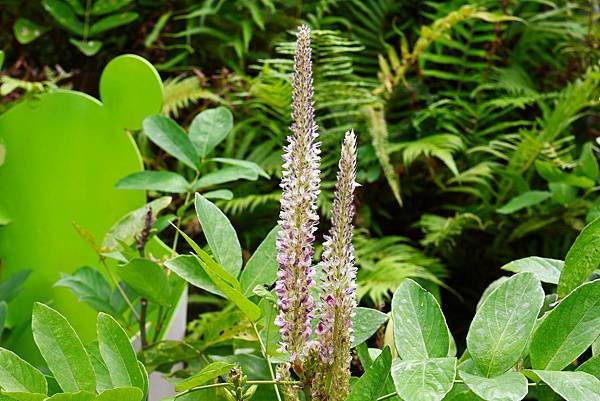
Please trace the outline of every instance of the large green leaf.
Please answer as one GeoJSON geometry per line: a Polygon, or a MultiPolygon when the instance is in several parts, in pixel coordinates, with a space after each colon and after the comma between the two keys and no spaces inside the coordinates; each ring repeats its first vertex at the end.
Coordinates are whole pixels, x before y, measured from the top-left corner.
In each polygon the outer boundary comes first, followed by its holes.
{"type": "Polygon", "coordinates": [[[279,226],[275,226],[266,236],[247,263],[240,276],[240,284],[245,295],[248,296],[252,294],[252,290],[258,285],[264,285],[271,286],[276,280],[278,267],[276,243],[279,230],[279,226]]]}
{"type": "Polygon", "coordinates": [[[242,266],[242,256],[241,247],[235,230],[226,216],[220,209],[201,195],[197,193],[195,197],[195,207],[197,215],[210,248],[216,259],[223,268],[237,278],[242,266]]]}
{"type": "Polygon", "coordinates": [[[98,270],[88,266],[85,266],[78,269],[71,275],[63,274],[61,279],[54,285],[69,288],[78,297],[79,301],[86,303],[96,310],[116,315],[120,314],[111,303],[111,299],[113,292],[109,283],[98,270]]]}
{"type": "Polygon", "coordinates": [[[567,401],[600,401],[600,380],[589,374],[583,372],[561,371],[532,370],[536,375],[562,397],[567,401]]]}
{"type": "Polygon", "coordinates": [[[96,380],[97,384],[96,389],[99,393],[114,387],[109,373],[105,363],[100,353],[98,341],[94,341],[90,343],[85,345],[86,350],[90,358],[96,376],[96,380]]]}
{"type": "Polygon", "coordinates": [[[502,269],[508,271],[516,273],[523,272],[529,272],[534,274],[540,281],[552,284],[557,284],[564,265],[564,261],[553,259],[534,256],[515,260],[503,266],[502,269]]]}
{"type": "Polygon", "coordinates": [[[394,340],[399,356],[403,359],[409,359],[422,360],[432,358],[440,358],[448,356],[449,344],[449,331],[441,310],[434,296],[428,292],[413,280],[405,279],[396,291],[392,300],[392,319],[394,323],[394,340]]]}
{"type": "Polygon", "coordinates": [[[94,399],[94,401],[141,401],[144,395],[143,391],[141,389],[134,387],[121,387],[107,390],[103,392],[94,399]]]}
{"type": "Polygon", "coordinates": [[[184,193],[188,191],[190,185],[184,177],[176,173],[167,171],[144,171],[131,174],[123,178],[116,183],[115,188],[122,189],[136,189],[149,190],[174,193],[184,193]]]}
{"type": "Polygon", "coordinates": [[[388,315],[375,309],[361,307],[357,307],[355,313],[353,320],[354,337],[352,347],[354,347],[368,340],[388,319],[388,315]]]}
{"type": "Polygon", "coordinates": [[[593,281],[580,286],[560,302],[544,319],[534,333],[530,347],[530,356],[533,369],[560,370],[567,366],[587,349],[600,334],[600,281],[593,281]]]}
{"type": "Polygon", "coordinates": [[[459,366],[459,373],[464,382],[473,393],[487,401],[520,401],[528,394],[528,385],[527,378],[522,374],[518,372],[512,371],[490,378],[484,377],[472,361],[473,360],[469,360],[459,366]]]}
{"type": "Polygon", "coordinates": [[[600,217],[584,227],[567,254],[564,267],[558,283],[558,293],[559,297],[564,297],[585,281],[600,264],[600,217]]]}
{"type": "Polygon", "coordinates": [[[245,160],[235,159],[229,158],[217,157],[210,160],[234,166],[245,168],[254,172],[259,176],[268,179],[270,178],[268,174],[257,164],[253,162],[245,160]]]}
{"type": "Polygon", "coordinates": [[[511,214],[525,208],[533,206],[538,204],[551,197],[553,195],[547,191],[528,191],[516,197],[511,199],[507,204],[496,210],[499,214],[511,214]]]}
{"type": "Polygon", "coordinates": [[[201,371],[186,379],[176,384],[176,391],[181,392],[189,389],[195,387],[202,385],[209,381],[226,374],[235,366],[230,363],[219,361],[208,364],[201,371]]]}
{"type": "Polygon", "coordinates": [[[95,399],[95,394],[91,392],[87,391],[81,391],[77,392],[73,392],[59,393],[55,394],[50,397],[45,399],[45,401],[91,401],[95,399]]]}
{"type": "Polygon", "coordinates": [[[143,128],[146,135],[158,146],[191,168],[197,169],[198,159],[195,151],[194,146],[185,132],[175,121],[168,117],[161,115],[154,115],[144,119],[143,128]]]}
{"type": "Polygon", "coordinates": [[[134,350],[126,333],[116,321],[109,315],[100,312],[97,319],[97,333],[100,353],[104,361],[111,379],[112,384],[116,387],[136,387],[140,389],[144,388],[143,378],[138,365],[138,361],[134,350]]]}
{"type": "Polygon", "coordinates": [[[36,303],[33,308],[32,325],[34,339],[40,351],[50,370],[63,391],[70,392],[87,391],[94,392],[96,388],[96,380],[94,370],[89,357],[81,341],[67,320],[55,310],[41,303],[36,303]]]}
{"type": "Polygon", "coordinates": [[[389,375],[391,367],[391,352],[389,347],[386,347],[383,351],[377,358],[353,387],[346,401],[375,401],[384,388],[387,378],[389,375]]]}
{"type": "Polygon", "coordinates": [[[405,401],[441,401],[447,393],[451,390],[456,373],[456,358],[436,358],[425,360],[394,360],[391,371],[397,393],[405,401]]]}
{"type": "Polygon", "coordinates": [[[483,374],[487,377],[491,377],[504,373],[518,361],[526,347],[544,300],[544,293],[538,279],[531,273],[524,272],[516,274],[504,282],[490,294],[477,311],[469,329],[467,337],[467,347],[471,356],[483,374]]]}
{"type": "Polygon", "coordinates": [[[40,393],[18,392],[2,392],[0,395],[0,401],[42,401],[46,399],[48,395],[40,393]]]}
{"type": "Polygon", "coordinates": [[[229,109],[222,107],[205,110],[197,115],[192,122],[189,129],[190,134],[190,138],[193,143],[197,153],[200,158],[204,158],[223,140],[224,140],[233,127],[233,117],[229,109]]]}
{"type": "Polygon", "coordinates": [[[171,298],[171,291],[166,273],[159,265],[147,259],[139,258],[130,260],[130,262],[118,268],[117,273],[126,284],[135,290],[138,294],[152,302],[165,306],[170,306],[171,298]]]}
{"type": "Polygon", "coordinates": [[[8,350],[0,348],[0,388],[6,392],[22,392],[41,393],[46,394],[48,389],[47,383],[44,375],[28,363],[12,352],[8,350]]]}

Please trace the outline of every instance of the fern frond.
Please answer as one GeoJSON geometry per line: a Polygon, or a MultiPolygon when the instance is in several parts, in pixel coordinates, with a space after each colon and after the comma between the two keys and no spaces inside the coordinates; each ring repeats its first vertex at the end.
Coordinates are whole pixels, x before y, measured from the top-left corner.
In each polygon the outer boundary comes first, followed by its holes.
{"type": "Polygon", "coordinates": [[[230,200],[225,200],[217,202],[217,204],[226,214],[233,215],[239,215],[243,213],[254,211],[257,208],[270,202],[279,202],[281,194],[279,191],[267,194],[253,194],[241,197],[234,198],[230,200]]]}
{"type": "Polygon", "coordinates": [[[181,110],[186,108],[202,99],[206,99],[218,104],[226,104],[223,99],[206,89],[202,88],[198,78],[194,76],[187,77],[183,76],[176,77],[167,79],[164,83],[163,110],[163,114],[171,115],[177,118],[181,110]]]}
{"type": "Polygon", "coordinates": [[[390,154],[401,150],[403,158],[403,162],[405,166],[409,166],[421,156],[427,157],[431,157],[439,159],[449,168],[454,175],[458,175],[458,170],[454,159],[453,154],[465,148],[464,143],[460,137],[452,134],[439,134],[432,135],[410,142],[396,143],[390,147],[390,154]]]}

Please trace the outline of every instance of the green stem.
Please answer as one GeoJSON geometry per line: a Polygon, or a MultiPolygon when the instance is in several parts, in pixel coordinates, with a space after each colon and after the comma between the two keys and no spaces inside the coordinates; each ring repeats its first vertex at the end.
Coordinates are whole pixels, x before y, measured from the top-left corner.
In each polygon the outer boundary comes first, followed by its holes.
{"type": "MultiPolygon", "coordinates": [[[[225,387],[233,385],[227,382],[222,382],[220,383],[215,383],[191,388],[179,394],[175,395],[175,398],[181,397],[190,393],[207,389],[225,387]]],[[[248,381],[244,384],[249,385],[273,385],[277,388],[277,385],[300,385],[302,382],[294,381],[288,381],[266,380],[259,380],[255,381],[248,381]]]]}
{"type": "Polygon", "coordinates": [[[147,313],[148,301],[142,297],[141,302],[141,313],[139,321],[140,331],[140,338],[142,349],[146,349],[148,346],[146,328],[146,323],[147,313]]]}
{"type": "Polygon", "coordinates": [[[274,388],[276,395],[278,401],[282,401],[282,400],[277,383],[274,371],[266,348],[263,342],[255,323],[251,321],[251,324],[256,335],[261,349],[261,352],[267,363],[272,380],[274,383],[274,388]]]}

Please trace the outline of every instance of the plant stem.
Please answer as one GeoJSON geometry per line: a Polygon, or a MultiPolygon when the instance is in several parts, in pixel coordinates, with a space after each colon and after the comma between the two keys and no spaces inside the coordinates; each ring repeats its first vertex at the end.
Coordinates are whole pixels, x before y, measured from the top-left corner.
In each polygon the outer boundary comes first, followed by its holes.
{"type": "MultiPolygon", "coordinates": [[[[278,401],[282,401],[282,400],[277,383],[275,375],[270,359],[268,355],[267,350],[263,342],[255,323],[251,321],[251,324],[256,335],[261,349],[261,352],[267,363],[272,380],[274,383],[274,388],[276,395],[278,401]]],[[[279,382],[282,383],[284,382],[279,382]]]]}
{"type": "MultiPolygon", "coordinates": [[[[176,398],[186,395],[190,393],[207,389],[224,387],[231,386],[231,383],[225,382],[220,382],[191,388],[179,394],[175,395],[175,399],[176,398]]],[[[274,385],[275,387],[278,385],[299,385],[303,383],[296,381],[288,381],[266,380],[258,380],[256,381],[247,381],[245,385],[274,385]]]]}
{"type": "Polygon", "coordinates": [[[109,277],[122,296],[129,307],[131,311],[138,321],[140,317],[136,310],[131,301],[121,286],[103,257],[100,257],[100,261],[105,268],[109,277]]]}
{"type": "Polygon", "coordinates": [[[139,321],[140,329],[140,338],[142,349],[146,349],[148,346],[146,328],[146,322],[148,302],[146,299],[142,298],[140,302],[141,302],[141,313],[139,321]]]}
{"type": "Polygon", "coordinates": [[[389,399],[397,395],[397,393],[395,392],[393,392],[380,397],[375,400],[377,401],[381,401],[389,399]]]}

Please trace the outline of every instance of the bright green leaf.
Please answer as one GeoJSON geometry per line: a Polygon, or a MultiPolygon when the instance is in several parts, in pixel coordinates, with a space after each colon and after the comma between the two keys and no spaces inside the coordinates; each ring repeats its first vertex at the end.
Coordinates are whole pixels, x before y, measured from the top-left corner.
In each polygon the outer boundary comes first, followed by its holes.
{"type": "Polygon", "coordinates": [[[142,375],[139,368],[137,358],[134,350],[126,333],[116,321],[109,315],[100,312],[97,319],[97,333],[100,353],[108,370],[112,382],[115,387],[136,387],[143,390],[144,385],[142,375]]]}
{"type": "Polygon", "coordinates": [[[115,388],[107,390],[103,392],[94,399],[94,401],[141,401],[144,395],[143,391],[141,389],[133,387],[122,387],[120,388],[115,388]]]}
{"type": "Polygon", "coordinates": [[[94,55],[98,53],[101,48],[103,44],[100,40],[80,40],[73,38],[69,38],[69,42],[79,49],[83,54],[89,57],[94,55]]]}
{"type": "Polygon", "coordinates": [[[195,207],[197,215],[210,248],[216,259],[223,268],[237,278],[242,266],[242,254],[240,245],[235,230],[225,215],[219,208],[199,194],[196,194],[195,201],[195,207]]]}
{"type": "Polygon", "coordinates": [[[276,242],[279,230],[279,226],[275,226],[267,235],[248,261],[240,276],[240,283],[245,296],[249,296],[257,285],[265,285],[270,286],[276,281],[278,268],[276,242]]]}
{"type": "Polygon", "coordinates": [[[100,20],[92,25],[89,31],[89,36],[94,36],[117,27],[128,24],[137,19],[138,18],[138,14],[134,12],[127,12],[123,13],[120,13],[105,17],[100,20]]]}
{"type": "Polygon", "coordinates": [[[114,387],[109,373],[104,361],[100,354],[99,345],[97,341],[93,342],[85,345],[86,350],[90,358],[96,377],[97,384],[96,389],[99,393],[114,387]]]}
{"type": "Polygon", "coordinates": [[[58,312],[43,304],[37,303],[33,306],[32,326],[34,339],[43,357],[61,388],[67,392],[89,391],[94,392],[96,388],[96,377],[90,359],[81,341],[68,321],[58,312]]]}
{"type": "Polygon", "coordinates": [[[387,322],[388,318],[388,315],[375,309],[361,307],[357,307],[355,315],[353,319],[354,337],[352,348],[368,340],[383,324],[387,322]]]}
{"type": "Polygon", "coordinates": [[[137,189],[176,193],[186,193],[189,189],[190,185],[186,179],[180,175],[176,173],[168,171],[144,171],[131,174],[121,179],[116,183],[115,188],[122,189],[137,189]]]}
{"type": "Polygon", "coordinates": [[[224,140],[233,127],[233,117],[229,109],[222,107],[205,110],[197,115],[192,122],[189,129],[190,134],[190,138],[193,143],[197,153],[200,158],[204,158],[223,140],[224,140]]]}
{"type": "Polygon", "coordinates": [[[23,44],[27,44],[33,41],[42,35],[47,29],[43,27],[32,21],[25,18],[18,18],[15,22],[13,26],[13,31],[16,38],[19,43],[23,44]]]}
{"type": "Polygon", "coordinates": [[[96,0],[91,10],[92,15],[100,15],[110,13],[119,10],[133,2],[133,0],[96,0]]]}
{"type": "Polygon", "coordinates": [[[253,162],[245,160],[226,158],[217,157],[212,159],[212,160],[217,162],[235,166],[245,168],[254,172],[258,175],[264,178],[269,179],[269,175],[257,164],[253,162]]]}
{"type": "Polygon", "coordinates": [[[203,196],[207,199],[225,200],[229,200],[233,199],[234,196],[232,191],[225,189],[219,189],[221,190],[216,190],[210,191],[203,193],[203,196]]]}
{"type": "Polygon", "coordinates": [[[151,141],[186,165],[197,170],[198,158],[195,151],[194,146],[185,132],[175,121],[168,117],[161,115],[154,115],[144,119],[143,126],[144,131],[151,141]]]}
{"type": "Polygon", "coordinates": [[[254,181],[258,179],[258,175],[255,171],[242,167],[226,167],[204,175],[191,185],[194,191],[229,182],[237,181],[242,179],[254,181]]]}
{"type": "Polygon", "coordinates": [[[582,372],[560,371],[532,370],[540,379],[550,386],[553,390],[567,401],[600,401],[600,380],[589,374],[582,372]]]}
{"type": "Polygon", "coordinates": [[[472,360],[469,360],[459,366],[459,373],[464,382],[470,389],[475,394],[487,401],[520,401],[528,394],[528,385],[527,378],[522,374],[518,372],[512,371],[490,378],[485,377],[474,364],[472,360]]]}
{"type": "Polygon", "coordinates": [[[557,284],[564,265],[564,261],[553,259],[534,256],[515,260],[501,267],[502,269],[508,271],[516,273],[523,272],[531,272],[542,282],[553,284],[557,284]]]}
{"type": "Polygon", "coordinates": [[[71,7],[67,4],[60,0],[42,0],[42,4],[45,10],[62,26],[71,32],[82,37],[84,29],[83,23],[79,20],[71,7]]]}
{"type": "Polygon", "coordinates": [[[421,360],[425,359],[447,357],[449,348],[449,332],[444,317],[435,297],[411,279],[405,279],[396,291],[392,300],[392,313],[394,325],[394,341],[399,355],[402,359],[421,360]]]}
{"type": "Polygon", "coordinates": [[[87,391],[81,391],[77,392],[73,392],[59,393],[55,394],[50,397],[45,399],[45,401],[91,401],[95,399],[95,394],[91,392],[87,391]]]}
{"type": "Polygon", "coordinates": [[[567,366],[587,349],[600,334],[600,281],[594,281],[582,285],[561,301],[544,319],[534,333],[530,347],[530,356],[532,365],[534,369],[561,370],[567,366]]]}
{"type": "Polygon", "coordinates": [[[557,290],[559,297],[564,297],[585,281],[600,264],[600,217],[586,226],[583,229],[569,250],[565,259],[564,267],[559,280],[557,290]]]}
{"type": "Polygon", "coordinates": [[[394,360],[391,371],[396,390],[399,396],[405,401],[441,401],[447,393],[451,390],[456,373],[456,358],[436,358],[425,360],[394,360]]]}
{"type": "Polygon", "coordinates": [[[491,377],[502,374],[511,368],[520,358],[528,342],[544,300],[544,294],[540,282],[532,273],[525,272],[516,274],[504,282],[490,294],[477,311],[469,329],[467,337],[467,346],[469,353],[484,376],[491,377]]]}
{"type": "Polygon", "coordinates": [[[214,379],[220,376],[227,374],[234,366],[233,364],[220,361],[211,363],[204,367],[201,371],[187,379],[184,380],[176,384],[176,391],[181,392],[189,389],[195,387],[202,385],[209,381],[214,379]]]}
{"type": "Polygon", "coordinates": [[[223,296],[223,294],[213,282],[204,270],[196,257],[191,255],[180,255],[166,261],[165,266],[187,282],[196,287],[217,295],[223,296]]]}
{"type": "Polygon", "coordinates": [[[547,191],[529,191],[511,199],[507,204],[496,210],[499,214],[511,214],[525,208],[533,206],[538,204],[551,197],[553,195],[547,191]]]}
{"type": "Polygon", "coordinates": [[[120,313],[111,305],[111,299],[113,292],[109,283],[98,270],[88,266],[84,266],[76,270],[72,275],[62,274],[62,278],[54,285],[56,286],[69,288],[78,298],[82,302],[86,303],[96,310],[117,315],[120,313]]]}
{"type": "Polygon", "coordinates": [[[346,401],[375,401],[384,388],[386,380],[390,372],[391,366],[391,352],[389,347],[386,347],[380,355],[366,371],[363,375],[353,387],[346,401]]]}
{"type": "Polygon", "coordinates": [[[121,266],[117,269],[117,273],[126,284],[135,290],[138,294],[152,302],[165,306],[170,306],[170,289],[167,276],[164,270],[157,264],[147,259],[139,258],[135,258],[125,265],[121,266]]]}
{"type": "Polygon", "coordinates": [[[3,391],[10,392],[22,392],[41,393],[46,394],[48,390],[47,382],[43,374],[28,363],[12,352],[8,350],[0,348],[0,387],[3,391]]]}

